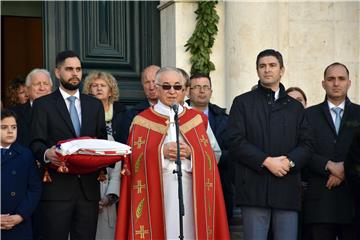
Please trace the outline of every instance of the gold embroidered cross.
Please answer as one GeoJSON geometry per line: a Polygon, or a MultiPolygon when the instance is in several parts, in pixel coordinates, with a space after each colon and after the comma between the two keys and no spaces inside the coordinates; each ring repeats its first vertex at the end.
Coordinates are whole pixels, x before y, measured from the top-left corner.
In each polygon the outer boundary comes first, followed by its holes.
{"type": "Polygon", "coordinates": [[[206,181],[205,185],[208,191],[209,191],[211,187],[212,189],[213,183],[210,182],[210,179],[207,179],[207,183],[206,181]]]}
{"type": "Polygon", "coordinates": [[[212,229],[208,228],[207,231],[208,235],[211,236],[213,232],[212,229]]]}
{"type": "Polygon", "coordinates": [[[204,136],[205,135],[201,135],[200,142],[204,144],[205,148],[207,146],[208,142],[207,138],[206,140],[204,136]]]}
{"type": "Polygon", "coordinates": [[[140,235],[140,239],[144,239],[145,238],[145,234],[149,234],[149,230],[145,230],[144,226],[142,225],[140,225],[140,229],[135,231],[135,235],[136,234],[140,235]]]}
{"type": "Polygon", "coordinates": [[[138,180],[137,183],[137,185],[135,185],[134,184],[133,189],[137,189],[137,193],[139,194],[143,193],[142,192],[143,187],[145,190],[145,184],[141,184],[141,180],[138,180]]]}
{"type": "Polygon", "coordinates": [[[139,139],[133,143],[137,146],[137,149],[140,149],[142,144],[145,144],[145,141],[143,141],[141,136],[137,138],[139,139]]]}

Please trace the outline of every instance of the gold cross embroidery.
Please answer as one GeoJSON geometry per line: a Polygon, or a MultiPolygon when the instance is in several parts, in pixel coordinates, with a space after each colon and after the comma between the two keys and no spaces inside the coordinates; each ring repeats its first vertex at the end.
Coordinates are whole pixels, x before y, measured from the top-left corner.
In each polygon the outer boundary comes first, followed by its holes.
{"type": "Polygon", "coordinates": [[[212,229],[208,228],[207,231],[208,235],[211,236],[212,234],[212,229]]]}
{"type": "Polygon", "coordinates": [[[143,187],[145,190],[145,184],[141,184],[141,180],[138,180],[137,183],[137,185],[135,185],[134,184],[133,189],[137,189],[137,193],[139,194],[143,193],[142,192],[143,187]]]}
{"type": "Polygon", "coordinates": [[[212,189],[213,183],[210,182],[210,179],[207,179],[207,183],[206,181],[205,185],[208,191],[209,191],[211,187],[212,189]]]}
{"type": "Polygon", "coordinates": [[[137,146],[137,149],[140,149],[142,144],[145,144],[145,141],[143,141],[141,136],[137,138],[139,139],[133,143],[137,146]]]}
{"type": "Polygon", "coordinates": [[[149,234],[149,230],[145,230],[144,226],[142,225],[140,225],[140,229],[135,231],[135,234],[139,234],[140,235],[140,239],[144,239],[145,238],[145,234],[149,234]]]}
{"type": "Polygon", "coordinates": [[[204,144],[205,148],[207,146],[208,142],[207,138],[206,140],[204,136],[205,135],[201,135],[200,142],[204,144]]]}

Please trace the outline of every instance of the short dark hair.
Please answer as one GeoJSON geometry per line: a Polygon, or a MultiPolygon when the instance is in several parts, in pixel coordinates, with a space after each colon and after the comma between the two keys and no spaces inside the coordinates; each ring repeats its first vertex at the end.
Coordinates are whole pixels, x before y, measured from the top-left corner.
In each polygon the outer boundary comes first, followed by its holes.
{"type": "Polygon", "coordinates": [[[349,71],[347,67],[343,64],[338,62],[335,62],[331,64],[325,68],[324,73],[324,80],[326,76],[326,74],[328,69],[334,66],[340,66],[344,67],[346,71],[348,76],[349,76],[349,71]]]}
{"type": "Polygon", "coordinates": [[[14,117],[16,122],[17,122],[17,116],[15,112],[11,110],[7,109],[2,109],[1,112],[1,120],[2,120],[9,117],[14,117]]]}
{"type": "Polygon", "coordinates": [[[209,80],[210,86],[211,88],[212,86],[212,82],[210,76],[208,74],[200,73],[194,73],[192,76],[191,74],[190,81],[193,79],[202,78],[207,78],[209,80]]]}
{"type": "Polygon", "coordinates": [[[279,62],[281,68],[283,68],[284,67],[283,58],[280,52],[277,51],[273,49],[267,49],[265,50],[264,50],[257,55],[256,64],[256,69],[258,69],[259,62],[260,58],[268,56],[272,56],[276,58],[279,62]]]}
{"type": "Polygon", "coordinates": [[[291,92],[296,91],[300,93],[303,97],[305,101],[306,104],[307,102],[307,98],[304,91],[298,87],[289,87],[286,91],[287,94],[291,92]]]}
{"type": "Polygon", "coordinates": [[[67,58],[71,58],[75,57],[79,59],[79,61],[81,61],[79,55],[75,53],[76,52],[69,50],[65,50],[67,51],[63,51],[57,54],[56,59],[56,67],[58,67],[64,63],[67,58]]]}

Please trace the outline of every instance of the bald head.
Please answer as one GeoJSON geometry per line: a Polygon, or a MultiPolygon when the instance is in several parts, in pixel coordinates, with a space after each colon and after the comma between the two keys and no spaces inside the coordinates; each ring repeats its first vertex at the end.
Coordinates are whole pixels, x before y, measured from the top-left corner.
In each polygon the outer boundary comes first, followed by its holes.
{"type": "Polygon", "coordinates": [[[154,104],[156,103],[158,98],[155,86],[155,78],[157,71],[161,68],[158,66],[154,65],[150,65],[144,69],[141,78],[142,83],[144,91],[144,92],[147,98],[150,102],[154,104]]]}

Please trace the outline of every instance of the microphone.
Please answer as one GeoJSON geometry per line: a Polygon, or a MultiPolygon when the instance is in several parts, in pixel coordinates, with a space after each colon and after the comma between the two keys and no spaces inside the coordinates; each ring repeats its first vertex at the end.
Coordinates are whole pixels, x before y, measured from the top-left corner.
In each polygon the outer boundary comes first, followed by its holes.
{"type": "Polygon", "coordinates": [[[170,106],[171,110],[172,108],[174,112],[177,113],[178,113],[178,109],[179,107],[178,103],[174,103],[170,106]]]}

